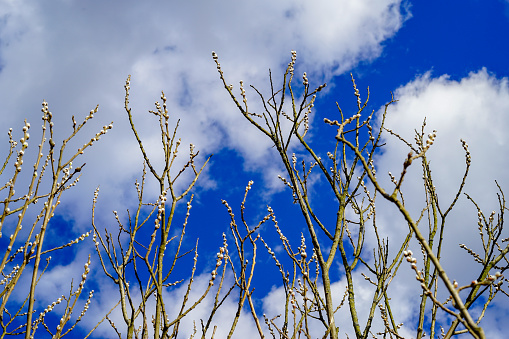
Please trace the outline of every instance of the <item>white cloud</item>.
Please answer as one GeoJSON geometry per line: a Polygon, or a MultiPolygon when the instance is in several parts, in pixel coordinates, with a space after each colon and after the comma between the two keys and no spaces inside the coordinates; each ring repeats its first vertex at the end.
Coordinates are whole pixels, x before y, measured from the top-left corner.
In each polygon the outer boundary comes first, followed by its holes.
{"type": "MultiPolygon", "coordinates": [[[[99,184],[110,192],[108,201],[117,201],[123,194],[122,188],[141,172],[141,160],[123,109],[123,85],[127,74],[132,73],[131,102],[139,132],[148,144],[158,142],[159,137],[154,131],[156,124],[145,113],[159,97],[160,90],[165,90],[172,116],[182,118],[180,132],[184,145],[193,142],[205,155],[226,146],[239,151],[250,166],[261,168],[272,163],[268,155],[269,142],[260,141],[259,135],[236,110],[221,85],[210,54],[213,49],[218,52],[228,80],[234,83],[241,79],[267,89],[268,67],[274,68],[278,80],[280,68],[288,63],[291,49],[299,50],[299,67],[322,78],[343,72],[360,61],[377,57],[381,51],[383,41],[395,34],[409,14],[401,12],[401,0],[376,1],[367,0],[354,2],[265,1],[256,3],[227,1],[210,3],[206,1],[182,3],[177,6],[164,2],[151,5],[129,1],[120,6],[104,2],[82,3],[64,1],[43,5],[35,1],[7,2],[2,11],[0,93],[3,126],[17,127],[26,116],[35,128],[40,118],[39,109],[42,98],[47,100],[55,117],[59,138],[70,131],[70,116],[82,117],[96,105],[101,104],[93,125],[96,129],[114,119],[114,129],[101,140],[101,145],[93,148],[85,159],[88,165],[81,183],[90,191],[99,184]]],[[[86,140],[97,130],[91,129],[76,144],[86,140]]],[[[256,107],[257,97],[253,95],[252,106],[256,107]]]]}
{"type": "MultiPolygon", "coordinates": [[[[426,73],[396,90],[395,97],[398,101],[389,108],[385,126],[399,134],[409,142],[414,143],[414,128],[419,131],[426,116],[426,134],[437,129],[437,139],[427,154],[442,211],[447,209],[458,189],[465,169],[465,154],[461,146],[460,137],[468,142],[472,158],[472,164],[464,190],[478,203],[487,218],[492,210],[498,211],[496,179],[505,192],[509,187],[506,172],[509,161],[507,150],[508,138],[505,130],[509,123],[509,83],[507,78],[498,78],[483,68],[457,81],[445,75],[433,78],[430,73],[426,73]]],[[[477,210],[473,204],[461,195],[456,206],[448,217],[444,235],[442,262],[450,278],[464,285],[477,278],[480,267],[458,244],[464,243],[479,253],[483,253],[477,225],[477,210]]],[[[377,176],[389,190],[391,186],[387,172],[391,171],[396,177],[401,172],[405,157],[409,150],[405,145],[394,137],[388,135],[383,141],[387,143],[378,159],[377,176]]],[[[425,204],[421,181],[421,165],[416,162],[410,167],[403,186],[406,204],[415,221],[425,204]]],[[[395,207],[385,208],[386,204],[377,204],[377,217],[384,234],[394,244],[406,234],[408,229],[395,207]]],[[[412,285],[418,285],[407,267],[402,267],[399,273],[407,277],[409,284],[395,287],[396,294],[413,295],[413,301],[420,291],[412,285]]],[[[490,312],[506,313],[509,308],[507,301],[503,296],[490,312]]],[[[415,253],[421,251],[414,241],[411,246],[415,253]]],[[[419,228],[426,233],[427,225],[424,220],[419,228]]],[[[498,331],[496,327],[488,325],[490,331],[498,331]]]]}
{"type": "MultiPolygon", "coordinates": [[[[189,339],[195,326],[197,330],[196,336],[201,336],[202,330],[202,322],[206,325],[213,307],[214,298],[217,290],[218,280],[202,302],[180,321],[178,335],[189,339]]],[[[211,336],[216,325],[215,338],[226,338],[233,323],[234,316],[237,310],[238,293],[234,292],[223,303],[214,315],[206,337],[211,336]]],[[[118,290],[109,282],[104,282],[105,286],[98,296],[99,304],[94,304],[98,300],[93,300],[90,313],[83,325],[88,331],[118,302],[118,290]]],[[[188,279],[177,287],[165,293],[164,300],[170,321],[175,320],[181,309],[182,302],[187,292],[188,279]]],[[[233,338],[252,338],[254,333],[258,333],[246,302],[236,327],[233,338]]],[[[206,289],[210,279],[210,273],[205,273],[194,277],[192,288],[186,304],[186,310],[198,300],[206,289]]],[[[126,333],[126,327],[119,305],[112,313],[110,318],[121,333],[126,333]]],[[[94,333],[94,337],[115,336],[113,330],[106,320],[94,333]]],[[[154,333],[150,321],[155,309],[155,301],[152,296],[147,303],[147,318],[149,322],[149,332],[154,333]]],[[[136,292],[137,286],[132,286],[134,305],[139,305],[140,299],[136,292]]],[[[231,277],[227,277],[220,297],[224,296],[225,288],[231,286],[232,281],[231,277]]],[[[142,324],[142,314],[140,314],[136,324],[142,324]]]]}
{"type": "MultiPolygon", "coordinates": [[[[398,293],[390,294],[392,305],[392,311],[398,323],[406,323],[399,333],[405,337],[410,338],[413,332],[411,327],[412,321],[415,316],[418,305],[408,301],[414,292],[418,291],[418,285],[416,284],[415,288],[409,288],[405,282],[398,280],[393,282],[393,288],[399,291],[403,286],[402,293],[398,293]]],[[[367,323],[374,292],[374,287],[360,275],[361,271],[366,274],[371,275],[365,269],[355,270],[353,278],[354,282],[355,307],[362,332],[367,323]]],[[[285,293],[283,287],[272,288],[270,293],[263,300],[264,311],[269,319],[281,314],[281,317],[274,321],[280,329],[284,319],[285,293]]],[[[351,336],[355,337],[355,332],[353,328],[348,298],[347,296],[341,308],[336,312],[335,317],[336,326],[340,329],[340,337],[351,336]]],[[[331,288],[333,299],[333,305],[339,306],[345,294],[347,284],[346,277],[343,276],[341,280],[332,283],[331,288]]],[[[311,337],[322,337],[325,331],[323,324],[311,318],[308,318],[311,337]]],[[[370,332],[376,333],[384,330],[384,325],[377,306],[371,325],[370,332]]],[[[293,329],[293,317],[290,311],[290,317],[289,326],[293,329]]]]}
{"type": "MultiPolygon", "coordinates": [[[[419,129],[426,117],[426,132],[437,129],[437,139],[428,153],[428,157],[441,203],[444,209],[452,200],[458,188],[465,169],[465,154],[461,146],[460,138],[468,142],[472,158],[472,164],[464,191],[473,197],[487,213],[496,208],[496,187],[494,180],[498,181],[502,188],[509,186],[504,170],[509,163],[505,150],[508,140],[505,130],[509,118],[506,113],[509,109],[509,87],[507,78],[498,79],[483,69],[458,81],[452,80],[445,76],[434,78],[428,73],[420,77],[397,90],[395,96],[400,101],[390,106],[385,127],[392,129],[410,142],[414,142],[414,129],[419,129]]],[[[408,151],[405,145],[394,137],[389,136],[384,140],[387,144],[378,160],[381,178],[388,181],[387,171],[397,174],[401,172],[404,158],[408,151]]],[[[403,192],[408,191],[407,203],[414,207],[414,194],[420,190],[420,166],[414,164],[409,171],[409,177],[406,178],[403,192]]],[[[458,208],[471,210],[473,206],[462,197],[458,208]]],[[[420,196],[415,204],[422,206],[423,200],[420,196]]],[[[470,225],[463,225],[464,229],[476,224],[475,218],[470,225]]]]}

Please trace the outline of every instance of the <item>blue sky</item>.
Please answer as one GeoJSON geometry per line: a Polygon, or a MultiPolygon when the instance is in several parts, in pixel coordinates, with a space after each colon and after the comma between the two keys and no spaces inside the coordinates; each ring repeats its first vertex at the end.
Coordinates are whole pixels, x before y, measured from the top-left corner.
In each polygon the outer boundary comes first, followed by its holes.
{"type": "MultiPolygon", "coordinates": [[[[78,186],[65,195],[51,234],[63,237],[63,242],[90,229],[90,212],[94,189],[100,184],[99,223],[114,230],[115,221],[111,211],[117,210],[123,219],[127,208],[135,209],[136,197],[133,181],[141,176],[142,162],[123,107],[125,78],[131,73],[131,104],[139,131],[149,149],[154,150],[159,140],[155,123],[147,114],[164,89],[173,121],[181,119],[180,135],[184,146],[193,143],[202,155],[215,154],[197,186],[185,244],[189,249],[199,237],[201,283],[207,283],[216,252],[222,241],[221,234],[228,231],[229,217],[220,199],[225,199],[237,212],[249,179],[255,182],[248,198],[248,215],[254,222],[264,215],[267,204],[273,207],[282,228],[298,245],[304,226],[290,194],[276,177],[283,168],[269,142],[244,120],[222,86],[210,52],[217,51],[228,82],[237,87],[239,79],[268,92],[268,68],[278,80],[291,57],[290,50],[297,50],[296,80],[305,70],[314,86],[327,81],[327,89],[316,99],[309,141],[325,154],[336,131],[322,123],[324,117],[333,119],[337,113],[336,100],[346,112],[356,109],[350,77],[352,72],[363,97],[370,86],[370,109],[378,112],[393,94],[399,101],[390,108],[387,125],[410,140],[426,116],[429,130],[437,129],[437,140],[430,153],[436,184],[444,201],[449,200],[461,177],[464,165],[460,137],[469,142],[473,164],[466,190],[487,212],[497,208],[495,178],[504,190],[509,187],[506,168],[509,164],[507,128],[509,121],[509,49],[506,42],[509,31],[509,1],[419,1],[380,0],[306,1],[152,1],[148,2],[60,1],[50,2],[4,0],[0,2],[0,118],[0,140],[7,150],[7,128],[20,129],[25,118],[38,127],[42,99],[48,101],[60,139],[72,129],[70,116],[83,117],[99,103],[99,112],[80,142],[86,140],[102,126],[114,120],[114,128],[86,153],[82,161],[88,163],[78,186]]],[[[445,265],[459,281],[471,281],[470,259],[457,246],[458,242],[478,246],[475,209],[463,198],[450,220],[453,239],[448,245],[445,265]]],[[[59,288],[67,289],[71,277],[78,279],[93,242],[86,240],[48,270],[42,290],[55,292],[40,294],[42,308],[60,295],[59,288]]],[[[265,278],[276,270],[267,254],[259,261],[261,275],[256,282],[260,310],[274,313],[280,282],[265,278]]],[[[92,274],[88,284],[97,290],[90,321],[80,325],[85,329],[114,303],[111,287],[101,277],[97,256],[92,255],[92,274]]],[[[399,173],[407,149],[395,140],[387,138],[385,151],[377,159],[377,171],[399,173]]],[[[502,338],[503,319],[509,312],[509,302],[502,298],[484,321],[490,328],[490,338],[502,338]]],[[[413,328],[405,299],[418,292],[417,282],[393,286],[402,293],[394,299],[410,336],[413,328]]],[[[397,238],[406,227],[389,208],[377,216],[387,236],[397,238]]],[[[408,197],[419,194],[417,171],[409,173],[405,189],[408,197]]],[[[252,107],[259,108],[255,92],[246,90],[252,107]]],[[[111,333],[106,325],[98,330],[97,337],[108,337],[111,333]]],[[[247,317],[238,335],[253,328],[247,317]]],[[[423,200],[408,203],[414,211],[419,211],[423,200]]],[[[277,240],[271,227],[265,228],[267,239],[277,240]]],[[[336,286],[339,291],[344,284],[339,267],[336,286]]],[[[156,199],[157,195],[153,181],[147,187],[156,199]]],[[[218,320],[228,316],[228,304],[218,320]]],[[[316,204],[327,207],[327,199],[316,204]]]]}

